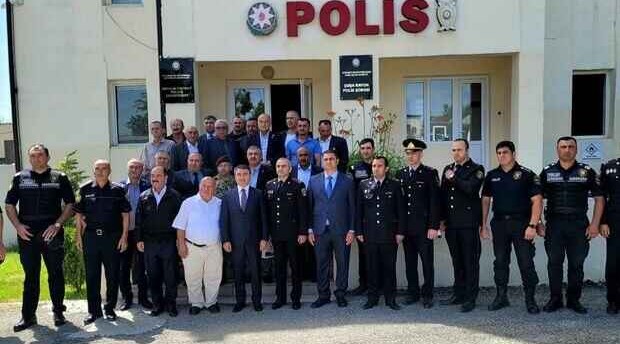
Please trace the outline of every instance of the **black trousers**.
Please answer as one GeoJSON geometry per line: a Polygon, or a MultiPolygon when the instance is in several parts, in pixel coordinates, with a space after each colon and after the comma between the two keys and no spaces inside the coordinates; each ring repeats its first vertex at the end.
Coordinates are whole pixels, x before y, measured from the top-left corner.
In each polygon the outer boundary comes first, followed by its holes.
{"type": "Polygon", "coordinates": [[[529,221],[529,216],[517,219],[501,219],[495,218],[491,221],[491,225],[493,233],[493,248],[495,257],[494,266],[494,276],[495,284],[500,287],[506,287],[509,281],[509,268],[513,245],[521,275],[523,285],[526,291],[534,291],[539,281],[534,263],[535,247],[533,241],[526,240],[524,237],[529,221]]]}
{"type": "Polygon", "coordinates": [[[277,300],[285,303],[287,299],[287,280],[288,272],[287,265],[290,266],[291,271],[292,289],[290,297],[293,302],[297,302],[300,301],[302,290],[302,281],[300,265],[299,252],[297,248],[298,244],[295,240],[289,241],[273,241],[274,251],[276,284],[276,298],[277,300]]]}
{"type": "Polygon", "coordinates": [[[316,258],[314,247],[307,241],[303,245],[297,246],[298,254],[300,260],[300,264],[302,279],[309,281],[316,282],[316,271],[317,273],[316,258]]]}
{"type": "Polygon", "coordinates": [[[377,302],[379,298],[379,292],[382,288],[386,303],[395,302],[396,290],[396,270],[397,248],[397,243],[365,243],[368,273],[368,300],[372,302],[377,302]]]}
{"type": "Polygon", "coordinates": [[[30,226],[31,231],[34,235],[30,241],[25,241],[18,237],[19,251],[20,261],[24,271],[25,277],[23,285],[22,304],[22,315],[24,319],[32,319],[35,315],[39,301],[40,291],[40,280],[41,258],[42,257],[48,272],[48,285],[54,312],[61,312],[65,310],[63,303],[65,291],[65,286],[63,266],[64,254],[64,235],[63,231],[59,231],[52,241],[45,242],[41,236],[48,225],[38,225],[30,223],[24,223],[30,226]]]}
{"type": "Polygon", "coordinates": [[[468,301],[475,302],[478,295],[479,287],[479,271],[480,269],[479,262],[481,250],[481,245],[478,228],[448,228],[446,232],[446,239],[448,244],[454,271],[454,295],[468,301]]]}
{"type": "Polygon", "coordinates": [[[348,286],[348,278],[350,251],[350,246],[347,246],[345,240],[345,234],[340,234],[330,231],[328,226],[323,234],[319,235],[314,247],[317,261],[317,286],[319,298],[325,299],[329,299],[331,295],[330,286],[330,280],[329,276],[333,258],[335,257],[337,270],[336,277],[336,289],[334,293],[336,297],[344,297],[348,286]]]}
{"type": "Polygon", "coordinates": [[[119,288],[119,275],[121,254],[117,248],[121,233],[104,233],[98,236],[94,230],[86,230],[83,237],[83,248],[85,264],[86,280],[86,286],[88,306],[88,313],[95,315],[102,315],[101,304],[101,269],[103,264],[105,274],[106,284],[106,299],[105,310],[113,310],[116,306],[119,288]]]}
{"type": "Polygon", "coordinates": [[[130,232],[128,239],[128,243],[127,250],[122,253],[120,265],[120,278],[119,287],[124,300],[129,302],[133,301],[132,282],[138,286],[138,300],[143,301],[147,299],[148,292],[148,288],[144,258],[144,253],[137,251],[135,236],[130,232]]]}
{"type": "Polygon", "coordinates": [[[177,275],[178,271],[176,242],[172,240],[170,241],[157,241],[153,242],[147,241],[144,245],[144,255],[149,287],[153,304],[155,309],[160,309],[176,305],[177,291],[177,275]],[[165,284],[165,298],[163,295],[162,284],[165,284]]]}
{"type": "Polygon", "coordinates": [[[422,263],[424,282],[421,292],[422,298],[432,298],[434,286],[434,246],[433,241],[428,239],[425,232],[410,235],[406,235],[403,242],[406,264],[406,273],[408,284],[408,293],[412,296],[420,296],[420,292],[418,272],[418,255],[422,263]]]}
{"type": "Polygon", "coordinates": [[[261,260],[261,256],[258,242],[247,242],[243,244],[238,244],[232,243],[232,260],[234,272],[236,302],[239,304],[245,304],[246,300],[245,275],[246,269],[250,272],[252,291],[252,300],[253,304],[260,304],[262,299],[261,260]]]}
{"type": "Polygon", "coordinates": [[[607,239],[606,267],[605,276],[606,274],[607,294],[607,300],[611,303],[615,302],[616,304],[620,305],[620,218],[619,218],[609,222],[610,230],[610,235],[607,239]]]}
{"type": "Polygon", "coordinates": [[[547,266],[548,270],[550,290],[552,298],[562,298],[563,269],[564,259],[567,256],[568,264],[567,274],[568,280],[568,285],[566,296],[568,301],[578,301],[581,297],[584,275],[583,266],[589,250],[589,241],[586,236],[586,231],[589,222],[585,214],[583,216],[577,217],[565,216],[567,217],[552,217],[547,221],[545,241],[545,247],[548,257],[548,262],[547,266]]]}
{"type": "Polygon", "coordinates": [[[359,286],[363,288],[368,288],[368,275],[369,273],[368,268],[366,248],[366,243],[360,241],[356,239],[357,243],[358,253],[358,260],[359,282],[359,286]]]}

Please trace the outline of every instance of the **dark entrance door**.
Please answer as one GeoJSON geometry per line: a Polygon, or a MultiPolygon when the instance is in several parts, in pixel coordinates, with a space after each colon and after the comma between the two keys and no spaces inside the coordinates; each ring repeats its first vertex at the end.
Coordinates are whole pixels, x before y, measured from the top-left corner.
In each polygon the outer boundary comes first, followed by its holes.
{"type": "Polygon", "coordinates": [[[276,85],[272,85],[270,90],[271,96],[271,105],[272,127],[274,132],[280,132],[286,130],[286,112],[290,110],[294,110],[301,114],[301,103],[300,84],[288,84],[276,85]]]}

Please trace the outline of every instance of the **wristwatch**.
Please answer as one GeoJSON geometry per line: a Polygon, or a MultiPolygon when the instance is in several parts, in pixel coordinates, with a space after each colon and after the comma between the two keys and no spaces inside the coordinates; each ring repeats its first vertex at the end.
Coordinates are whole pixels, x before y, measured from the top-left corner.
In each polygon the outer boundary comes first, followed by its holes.
{"type": "Polygon", "coordinates": [[[54,222],[54,227],[57,229],[61,229],[62,225],[60,223],[56,222],[55,224],[54,222]]]}
{"type": "Polygon", "coordinates": [[[537,228],[537,224],[531,223],[529,225],[528,223],[528,228],[532,228],[535,229],[537,228]]]}

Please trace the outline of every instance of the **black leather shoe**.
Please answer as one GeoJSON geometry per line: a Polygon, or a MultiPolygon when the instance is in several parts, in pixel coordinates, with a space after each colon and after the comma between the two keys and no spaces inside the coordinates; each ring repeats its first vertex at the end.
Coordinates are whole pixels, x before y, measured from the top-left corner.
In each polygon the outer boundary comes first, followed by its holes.
{"type": "Polygon", "coordinates": [[[122,302],[124,303],[119,307],[119,310],[124,311],[126,311],[132,308],[133,302],[129,300],[129,301],[122,302]]]}
{"type": "Polygon", "coordinates": [[[274,302],[271,307],[274,311],[275,310],[282,308],[285,303],[281,301],[278,301],[278,300],[274,302]]]}
{"type": "Polygon", "coordinates": [[[459,305],[464,303],[465,302],[464,298],[454,295],[449,298],[444,300],[441,300],[440,303],[442,305],[459,305]]]}
{"type": "Polygon", "coordinates": [[[404,302],[405,305],[411,305],[416,303],[420,300],[420,296],[418,295],[410,295],[412,294],[408,295],[407,296],[404,302]]]}
{"type": "Polygon", "coordinates": [[[200,307],[192,306],[189,309],[189,314],[192,315],[196,315],[200,313],[201,312],[201,308],[200,307]]]}
{"type": "Polygon", "coordinates": [[[587,310],[578,300],[574,301],[568,301],[567,304],[567,308],[571,309],[575,312],[579,314],[587,314],[588,311],[587,310]]]}
{"type": "Polygon", "coordinates": [[[311,304],[311,308],[319,308],[331,302],[331,301],[332,300],[328,299],[319,298],[311,304]]]}
{"type": "Polygon", "coordinates": [[[367,291],[367,287],[362,285],[359,286],[350,292],[351,295],[355,296],[359,296],[364,295],[367,291]]]}
{"type": "Polygon", "coordinates": [[[148,312],[149,315],[154,317],[158,316],[164,312],[164,310],[165,309],[156,307],[157,308],[155,308],[148,312]]]}
{"type": "Polygon", "coordinates": [[[104,316],[105,320],[111,321],[115,321],[117,318],[117,316],[114,310],[107,310],[104,312],[104,316]]]}
{"type": "Polygon", "coordinates": [[[176,307],[177,306],[172,306],[168,308],[168,313],[170,317],[174,317],[178,316],[178,311],[176,307]]]}
{"type": "Polygon", "coordinates": [[[301,302],[299,301],[293,301],[292,304],[292,309],[295,310],[299,310],[301,307],[301,302]]]}
{"type": "Polygon", "coordinates": [[[63,325],[66,324],[66,319],[63,313],[64,312],[54,312],[53,318],[54,320],[54,325],[58,327],[63,325]]]}
{"type": "Polygon", "coordinates": [[[362,307],[362,309],[366,310],[374,308],[378,303],[375,301],[367,301],[362,307]]]}
{"type": "Polygon", "coordinates": [[[153,306],[152,302],[147,299],[143,299],[145,300],[140,300],[139,304],[144,308],[147,309],[152,309],[153,307],[153,306]]]}
{"type": "Polygon", "coordinates": [[[559,309],[563,308],[563,303],[561,299],[557,298],[552,298],[547,302],[543,308],[543,311],[549,313],[557,311],[559,309]]]}
{"type": "Polygon", "coordinates": [[[237,313],[244,309],[246,306],[246,305],[242,303],[238,303],[236,304],[235,304],[232,311],[233,313],[237,313]]]}
{"type": "Polygon", "coordinates": [[[423,298],[422,305],[423,303],[423,308],[428,309],[432,308],[434,304],[432,298],[423,298]]]}
{"type": "Polygon", "coordinates": [[[88,325],[95,322],[98,318],[102,317],[102,315],[98,314],[97,315],[93,314],[88,314],[83,320],[83,324],[86,325],[88,325]]]}
{"type": "Polygon", "coordinates": [[[395,301],[394,301],[392,301],[386,304],[390,309],[397,311],[402,309],[401,308],[395,301]]]}
{"type": "Polygon", "coordinates": [[[536,314],[540,313],[540,309],[535,300],[534,296],[532,295],[527,295],[526,298],[525,302],[527,311],[530,314],[536,314]]]}
{"type": "Polygon", "coordinates": [[[463,313],[467,313],[473,311],[475,308],[476,307],[475,302],[471,301],[466,301],[468,302],[464,302],[461,306],[461,310],[459,310],[463,313]]]}
{"type": "Polygon", "coordinates": [[[343,297],[337,297],[337,306],[342,308],[343,307],[347,307],[348,305],[348,304],[347,300],[343,297]]]}
{"type": "Polygon", "coordinates": [[[612,302],[608,304],[607,309],[607,314],[614,315],[618,314],[618,307],[616,303],[612,302]]]}
{"type": "Polygon", "coordinates": [[[491,311],[496,311],[506,307],[510,306],[510,304],[507,295],[507,291],[506,287],[498,287],[497,290],[497,294],[495,298],[492,303],[488,306],[488,310],[491,311]]]}
{"type": "Polygon", "coordinates": [[[35,316],[33,318],[26,320],[22,318],[18,323],[13,326],[13,331],[15,332],[19,332],[31,327],[37,324],[37,320],[35,316]]]}
{"type": "Polygon", "coordinates": [[[218,313],[220,312],[220,308],[218,304],[217,303],[208,307],[207,310],[212,314],[218,313]]]}
{"type": "Polygon", "coordinates": [[[256,312],[261,312],[263,311],[263,307],[262,304],[258,303],[254,304],[253,303],[253,307],[256,312]]]}

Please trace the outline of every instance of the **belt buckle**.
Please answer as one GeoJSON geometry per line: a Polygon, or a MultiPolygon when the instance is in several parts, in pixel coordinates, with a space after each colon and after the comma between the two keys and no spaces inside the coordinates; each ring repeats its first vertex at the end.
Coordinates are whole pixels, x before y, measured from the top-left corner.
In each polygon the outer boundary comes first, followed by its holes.
{"type": "Polygon", "coordinates": [[[97,236],[103,236],[103,230],[101,229],[96,229],[95,232],[97,236]]]}

